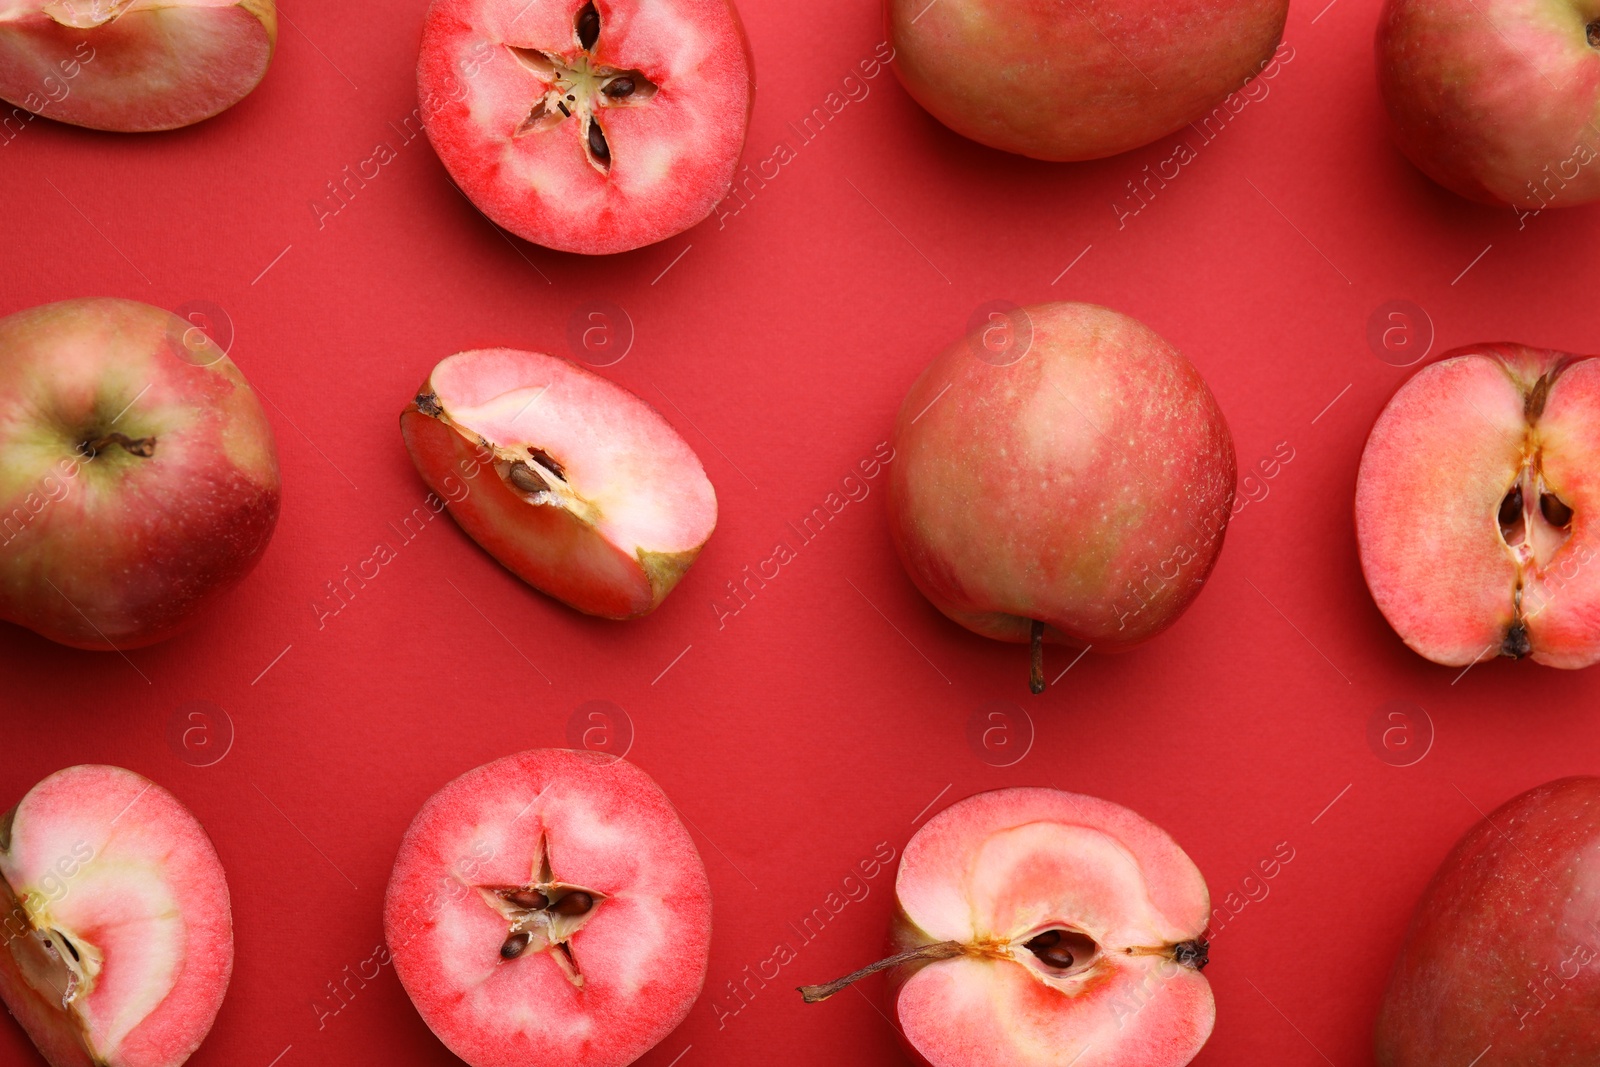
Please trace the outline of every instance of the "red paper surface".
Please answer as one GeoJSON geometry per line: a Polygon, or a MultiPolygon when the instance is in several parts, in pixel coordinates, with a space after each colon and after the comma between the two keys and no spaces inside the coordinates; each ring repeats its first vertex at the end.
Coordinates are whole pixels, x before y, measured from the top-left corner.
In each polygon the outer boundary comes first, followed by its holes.
{"type": "MultiPolygon", "coordinates": [[[[746,162],[793,155],[740,208],[657,247],[597,261],[552,253],[501,235],[452,189],[425,138],[407,134],[423,3],[284,4],[279,55],[260,90],[222,117],[174,134],[115,137],[35,120],[0,148],[7,217],[0,253],[0,313],[73,296],[122,295],[169,307],[206,307],[233,332],[232,355],[267,401],[285,467],[282,523],[258,571],[190,634],[126,656],[68,651],[11,626],[0,632],[0,808],[52,770],[81,761],[125,764],[171,788],[210,830],[230,877],[237,925],[237,967],[227,1002],[194,1064],[452,1063],[385,966],[340,1006],[328,986],[375,967],[382,895],[400,836],[424,798],[458,773],[521,747],[566,745],[579,706],[601,699],[626,710],[633,758],[665,787],[693,828],[715,887],[716,926],[708,987],[686,1024],[641,1063],[903,1063],[875,980],[824,1005],[804,1006],[793,989],[877,958],[892,908],[892,868],[859,878],[881,841],[897,852],[927,813],[977,790],[1025,783],[1079,790],[1128,805],[1168,829],[1204,870],[1219,907],[1253,898],[1220,926],[1211,955],[1219,1021],[1197,1064],[1371,1062],[1370,1028],[1405,922],[1434,865],[1479,814],[1538,781],[1596,769],[1595,675],[1500,661],[1459,675],[1406,651],[1371,603],[1358,568],[1349,507],[1362,443],[1379,409],[1406,375],[1369,345],[1369,321],[1387,301],[1412,301],[1415,344],[1507,339],[1593,352],[1596,209],[1553,211],[1528,219],[1468,204],[1431,185],[1389,145],[1371,66],[1376,0],[1295,6],[1279,68],[1227,122],[1092,165],[1045,165],[968,144],[925,116],[888,73],[861,78],[883,35],[871,0],[743,1],[760,80],[746,162]],[[886,535],[884,477],[846,481],[886,440],[899,399],[926,361],[991,300],[1094,300],[1144,320],[1198,364],[1228,417],[1238,446],[1242,505],[1206,591],[1170,632],[1134,653],[1086,657],[1040,698],[1027,694],[1025,649],[979,639],[940,617],[902,573],[886,535]],[[442,517],[407,541],[396,531],[426,496],[398,437],[397,414],[434,362],[457,349],[503,344],[571,355],[570,326],[598,300],[623,308],[636,337],[608,374],[654,403],[700,453],[722,501],[717,535],[659,612],[625,626],[579,616],[519,583],[442,517]],[[1411,767],[1368,738],[1371,721],[1396,701],[1427,711],[1432,747],[1411,767]],[[224,759],[202,768],[177,739],[195,702],[235,734],[224,759]],[[335,614],[326,590],[382,543],[398,555],[335,614]],[[994,701],[1010,702],[1012,756],[972,741],[994,701]],[[369,164],[383,144],[394,154],[335,214],[326,184],[369,164]],[[796,556],[742,602],[728,596],[782,541],[796,556]],[[1128,184],[1160,173],[1182,141],[1191,157],[1133,206],[1128,184]],[[833,894],[849,901],[808,941],[796,929],[833,894]],[[819,534],[803,544],[794,527],[854,492],[819,534]],[[797,957],[764,985],[751,978],[785,941],[797,957]]],[[[19,1028],[0,1025],[0,1062],[36,1062],[19,1028]]],[[[1052,649],[1048,678],[1071,661],[1052,649]]]]}

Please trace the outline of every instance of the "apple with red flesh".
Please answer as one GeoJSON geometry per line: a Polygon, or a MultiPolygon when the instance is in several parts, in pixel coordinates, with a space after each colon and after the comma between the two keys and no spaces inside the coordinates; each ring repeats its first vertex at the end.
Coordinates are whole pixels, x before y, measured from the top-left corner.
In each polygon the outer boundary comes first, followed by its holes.
{"type": "Polygon", "coordinates": [[[1514,798],[1474,826],[1452,849],[1424,892],[1405,937],[1384,996],[1376,1028],[1377,1063],[1382,1067],[1463,1067],[1481,1058],[1480,1066],[1514,1063],[1518,1067],[1592,1067],[1600,1050],[1600,777],[1574,777],[1546,783],[1514,798]]]}
{"type": "Polygon", "coordinates": [[[684,574],[714,529],[717,512],[715,493],[694,451],[657,412],[633,393],[567,361],[539,353],[490,348],[451,355],[436,366],[400,419],[404,440],[418,471],[469,535],[519,578],[581,611],[614,619],[630,618],[654,610],[684,574]]]}
{"type": "Polygon", "coordinates": [[[208,1033],[226,993],[234,962],[230,896],[219,858],[199,822],[173,795],[134,772],[110,766],[75,766],[48,776],[0,818],[0,894],[4,947],[0,954],[0,997],[52,1067],[175,1067],[189,1058],[208,1033]]]}
{"type": "Polygon", "coordinates": [[[558,250],[590,254],[617,253],[664,240],[704,220],[728,193],[743,148],[752,104],[752,65],[741,22],[729,0],[434,0],[427,14],[418,73],[421,107],[427,133],[445,167],[466,196],[492,221],[529,241],[558,250]]]}
{"type": "Polygon", "coordinates": [[[1424,173],[1458,194],[1482,202],[1534,209],[1581,204],[1600,197],[1600,50],[1600,7],[1588,0],[1386,0],[1375,37],[1378,81],[1397,145],[1424,173]]]}
{"type": "Polygon", "coordinates": [[[1216,1011],[1208,981],[1199,973],[1208,961],[1209,894],[1199,870],[1168,834],[1125,807],[1096,798],[1045,788],[1009,788],[970,796],[934,816],[907,842],[895,882],[897,910],[891,931],[895,955],[834,982],[800,988],[807,1003],[825,999],[867,974],[890,969],[890,1003],[903,1040],[916,1061],[935,1067],[1178,1067],[1194,1058],[1211,1033],[1216,1011]]]}
{"type": "Polygon", "coordinates": [[[894,68],[909,93],[938,120],[957,133],[991,147],[1044,160],[1088,160],[1118,154],[1149,143],[1202,117],[1232,92],[1240,89],[1270,61],[1284,29],[1289,0],[1173,0],[1155,5],[1142,0],[1085,0],[1066,4],[1048,0],[884,0],[889,39],[895,50],[894,68]]]}
{"type": "Polygon", "coordinates": [[[0,395],[8,399],[0,418],[0,618],[29,628],[52,640],[84,649],[129,649],[163,640],[192,622],[196,613],[242,579],[264,552],[276,522],[281,490],[273,435],[260,405],[240,371],[208,335],[172,313],[138,302],[109,298],[72,300],[33,308],[0,320],[0,395]]]}
{"type": "Polygon", "coordinates": [[[902,560],[917,587],[948,617],[985,637],[1033,644],[1032,691],[1043,690],[1041,644],[1045,641],[1108,651],[1129,648],[1170,626],[1199,593],[1219,554],[1235,488],[1235,451],[1225,419],[1199,373],[1176,349],[1135,319],[1089,304],[1056,303],[1017,310],[941,353],[916,381],[901,406],[892,440],[897,458],[890,475],[889,527],[902,560]],[[987,339],[996,327],[1007,334],[998,350],[987,339]]]}
{"type": "Polygon", "coordinates": [[[1600,659],[1600,567],[1593,566],[1600,529],[1589,521],[1600,514],[1600,359],[1500,342],[1456,349],[1418,372],[1399,389],[1380,415],[1365,446],[1356,483],[1355,522],[1363,571],[1378,608],[1409,647],[1437,664],[1461,666],[1504,655],[1566,668],[1585,667],[1600,659]]]}
{"type": "Polygon", "coordinates": [[[233,106],[259,84],[271,60],[278,32],[274,0],[9,0],[0,6],[0,99],[63,122],[107,131],[140,132],[172,129],[196,123],[233,106]]]}
{"type": "Polygon", "coordinates": [[[497,760],[454,779],[426,802],[405,834],[385,898],[385,937],[397,974],[424,1021],[450,1050],[473,1067],[622,1067],[644,1054],[684,1020],[702,988],[709,961],[712,895],[702,860],[670,801],[651,778],[632,764],[600,753],[535,749],[497,760]]]}

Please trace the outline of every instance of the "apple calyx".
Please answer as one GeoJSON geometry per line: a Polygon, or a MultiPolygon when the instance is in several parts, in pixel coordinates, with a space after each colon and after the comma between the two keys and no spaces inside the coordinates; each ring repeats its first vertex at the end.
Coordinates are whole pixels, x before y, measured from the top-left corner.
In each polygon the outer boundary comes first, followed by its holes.
{"type": "Polygon", "coordinates": [[[1569,362],[1563,359],[1533,381],[1524,394],[1525,425],[1521,465],[1500,502],[1496,518],[1500,535],[1515,562],[1516,577],[1513,589],[1513,619],[1501,642],[1500,655],[1520,660],[1533,650],[1524,614],[1523,593],[1530,573],[1542,573],[1571,535],[1574,510],[1545,480],[1542,459],[1543,444],[1538,424],[1553,384],[1569,362]]]}
{"type": "MultiPolygon", "coordinates": [[[[996,939],[970,944],[954,940],[925,944],[890,956],[830,982],[797,987],[806,1004],[825,1000],[857,981],[883,970],[967,956],[997,960],[1009,960],[1022,964],[1049,984],[1088,975],[1102,958],[1105,950],[1091,937],[1078,929],[1057,924],[1029,932],[1014,940],[996,939]]],[[[1128,956],[1160,956],[1199,972],[1209,963],[1209,943],[1204,939],[1193,939],[1158,947],[1132,946],[1122,950],[1128,956]]]]}
{"type": "Polygon", "coordinates": [[[608,174],[612,163],[610,146],[598,117],[602,109],[637,105],[649,100],[658,89],[641,71],[620,69],[599,62],[596,53],[602,27],[599,13],[592,0],[579,11],[573,29],[580,51],[571,62],[559,52],[506,45],[515,59],[538,78],[545,89],[512,133],[513,139],[554,130],[575,118],[587,161],[602,175],[608,174]]]}
{"type": "Polygon", "coordinates": [[[536,880],[520,886],[476,886],[486,903],[508,922],[508,932],[498,951],[504,963],[548,952],[574,987],[583,988],[584,978],[568,943],[593,917],[606,899],[606,894],[554,878],[546,842],[542,837],[539,846],[539,870],[536,880]]]}

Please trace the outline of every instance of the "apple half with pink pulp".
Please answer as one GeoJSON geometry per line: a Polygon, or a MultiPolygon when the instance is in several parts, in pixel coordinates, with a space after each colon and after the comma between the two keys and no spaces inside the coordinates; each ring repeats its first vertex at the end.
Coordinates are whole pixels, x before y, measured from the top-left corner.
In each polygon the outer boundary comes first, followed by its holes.
{"type": "Polygon", "coordinates": [[[264,77],[276,45],[277,17],[273,0],[3,0],[0,4],[0,99],[59,121],[106,131],[145,132],[181,128],[218,114],[248,95],[264,77]]]}
{"type": "Polygon", "coordinates": [[[0,320],[0,556],[0,618],[29,628],[52,640],[83,649],[122,650],[153,644],[178,632],[254,567],[267,547],[279,512],[280,482],[274,439],[261,405],[237,366],[205,332],[168,311],[126,299],[76,299],[29,309],[0,320]]]}
{"type": "Polygon", "coordinates": [[[527,240],[553,249],[588,254],[616,253],[664,240],[704,220],[729,192],[745,139],[752,102],[752,65],[742,25],[730,0],[434,0],[427,13],[418,72],[420,106],[428,136],[448,172],[465,195],[492,221],[527,240]]]}
{"type": "Polygon", "coordinates": [[[1043,691],[1042,643],[1110,651],[1128,649],[1170,626],[1200,592],[1221,550],[1235,489],[1235,452],[1227,423],[1199,372],[1179,351],[1139,321],[1089,304],[1055,303],[996,313],[989,322],[939,355],[915,382],[902,403],[892,437],[897,461],[891,466],[888,506],[891,536],[913,583],[942,613],[968,629],[993,639],[1033,644],[1032,691],[1043,691]]]}
{"type": "Polygon", "coordinates": [[[1408,646],[1435,663],[1459,668],[1502,655],[1565,668],[1582,668],[1600,660],[1600,561],[1596,557],[1600,510],[1600,359],[1507,343],[1460,347],[1419,371],[1394,394],[1371,431],[1358,471],[1354,512],[1361,564],[1370,591],[1385,618],[1408,646]]]}
{"type": "Polygon", "coordinates": [[[1166,833],[1126,807],[1095,798],[1046,788],[1011,788],[977,794],[950,806],[928,821],[906,845],[895,881],[897,910],[892,929],[893,956],[833,982],[800,988],[807,1003],[825,999],[872,972],[890,970],[889,1000],[904,1042],[917,1062],[943,1067],[1180,1067],[1193,1059],[1210,1035],[1216,1014],[1212,992],[1201,971],[1208,961],[1209,893],[1199,869],[1166,833]]]}
{"type": "Polygon", "coordinates": [[[694,451],[660,414],[633,393],[567,361],[544,354],[488,348],[451,355],[436,366],[400,419],[405,443],[420,474],[466,533],[519,578],[583,612],[619,620],[653,611],[684,574],[716,526],[716,495],[694,451]]]}
{"type": "Polygon", "coordinates": [[[711,888],[701,859],[670,801],[651,778],[632,764],[601,753],[533,749],[466,772],[426,801],[404,836],[387,891],[384,918],[386,941],[398,976],[423,1019],[446,1046],[473,1067],[625,1067],[682,1023],[699,994],[707,971],[711,930],[711,888]]]}
{"type": "Polygon", "coordinates": [[[176,1067],[190,1057],[208,1033],[226,993],[233,966],[233,934],[229,892],[217,852],[193,815],[170,793],[134,772],[110,766],[75,766],[46,777],[0,818],[0,906],[4,945],[0,950],[0,998],[52,1067],[176,1067]]]}

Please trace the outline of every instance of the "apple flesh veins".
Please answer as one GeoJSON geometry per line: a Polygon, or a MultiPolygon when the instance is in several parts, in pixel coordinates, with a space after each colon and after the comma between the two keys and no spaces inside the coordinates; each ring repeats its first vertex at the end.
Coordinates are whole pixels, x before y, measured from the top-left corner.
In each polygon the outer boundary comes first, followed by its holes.
{"type": "Polygon", "coordinates": [[[1600,51],[1600,8],[1585,0],[1386,0],[1375,37],[1378,79],[1397,145],[1423,172],[1452,191],[1476,201],[1534,209],[1581,204],[1600,197],[1600,51]]]}
{"type": "Polygon", "coordinates": [[[1257,74],[1269,61],[1283,34],[1288,0],[1174,0],[1156,5],[1140,0],[1105,0],[1068,4],[1042,0],[884,0],[895,70],[911,95],[938,120],[956,132],[988,146],[1045,160],[1085,160],[1114,155],[1147,144],[1196,120],[1257,74]]]}
{"type": "Polygon", "coordinates": [[[705,219],[729,191],[744,143],[752,101],[752,67],[742,26],[729,0],[434,0],[427,15],[418,75],[422,115],[430,140],[456,184],[489,219],[529,241],[559,250],[590,254],[616,253],[664,240],[705,219]]]}
{"type": "Polygon", "coordinates": [[[208,1034],[226,992],[234,959],[229,891],[218,856],[198,821],[170,793],[131,771],[107,766],[77,766],[55,773],[31,789],[14,809],[0,816],[0,901],[4,946],[0,953],[0,997],[52,1067],[173,1067],[184,1062],[208,1034]]]}
{"type": "Polygon", "coordinates": [[[385,937],[397,974],[423,1019],[450,1050],[473,1067],[624,1067],[653,1047],[684,1020],[702,987],[708,964],[711,923],[710,887],[701,859],[670,801],[646,774],[631,764],[602,754],[561,750],[533,750],[498,760],[458,777],[427,801],[404,836],[385,900],[385,937]]]}
{"type": "Polygon", "coordinates": [[[1585,667],[1600,657],[1600,576],[1595,560],[1600,491],[1600,360],[1513,344],[1487,344],[1458,349],[1418,372],[1399,389],[1376,421],[1362,457],[1357,480],[1355,518],[1362,568],[1378,608],[1408,646],[1437,664],[1461,666],[1502,655],[1567,668],[1585,667]]]}
{"type": "Polygon", "coordinates": [[[0,320],[0,394],[9,401],[0,419],[0,619],[21,624],[55,641],[85,649],[127,649],[159,642],[193,621],[194,614],[244,577],[264,552],[276,522],[281,492],[273,435],[259,403],[238,368],[205,333],[167,311],[129,300],[86,298],[37,307],[0,320]]]}
{"type": "Polygon", "coordinates": [[[1600,788],[1600,777],[1575,777],[1547,783],[1512,799],[1471,829],[1454,847],[1424,892],[1408,930],[1384,996],[1376,1028],[1377,1061],[1381,1067],[1451,1067],[1468,1064],[1492,1045],[1489,1061],[1521,1067],[1590,1067],[1600,1049],[1600,788]]]}
{"type": "MultiPolygon", "coordinates": [[[[917,1061],[936,1067],[1179,1067],[1195,1057],[1211,1033],[1216,1010],[1209,984],[1200,972],[1209,957],[1202,935],[1209,917],[1209,895],[1200,871],[1168,835],[1132,811],[1104,800],[1045,788],[1011,788],[974,795],[937,814],[907,843],[896,879],[897,913],[892,932],[890,999],[903,1040],[917,1061]]],[[[826,986],[802,987],[807,1000],[823,999],[880,964],[826,986]]]]}
{"type": "Polygon", "coordinates": [[[988,358],[979,333],[948,348],[919,377],[901,406],[893,438],[897,459],[890,470],[890,532],[912,580],[942,613],[977,633],[1003,641],[1028,642],[1039,623],[1044,641],[1113,650],[1130,647],[1169,626],[1198,594],[1221,549],[1235,486],[1235,454],[1227,424],[1199,373],[1178,351],[1138,321],[1100,307],[1062,302],[1017,311],[1020,358],[1001,363],[988,358]]]}
{"type": "Polygon", "coordinates": [[[619,620],[653,611],[683,575],[715,528],[716,495],[692,449],[654,409],[629,391],[562,359],[537,353],[492,348],[456,354],[438,364],[401,417],[402,434],[418,471],[468,534],[519,578],[581,611],[619,620]]]}
{"type": "Polygon", "coordinates": [[[63,122],[107,131],[142,132],[171,129],[193,124],[229,108],[253,90],[265,74],[275,46],[277,22],[273,0],[12,0],[0,6],[0,99],[63,122]]]}

